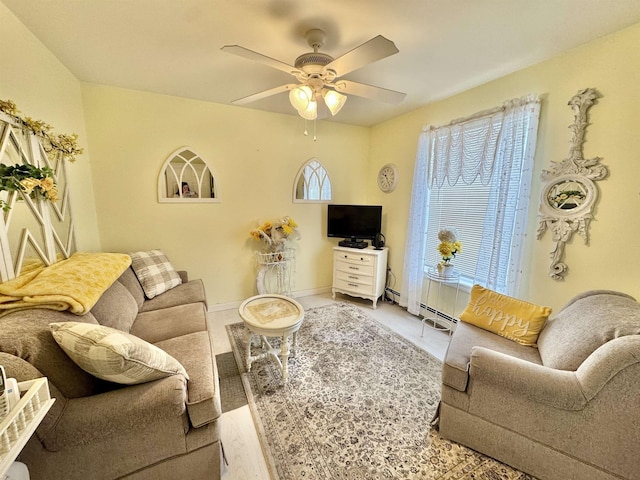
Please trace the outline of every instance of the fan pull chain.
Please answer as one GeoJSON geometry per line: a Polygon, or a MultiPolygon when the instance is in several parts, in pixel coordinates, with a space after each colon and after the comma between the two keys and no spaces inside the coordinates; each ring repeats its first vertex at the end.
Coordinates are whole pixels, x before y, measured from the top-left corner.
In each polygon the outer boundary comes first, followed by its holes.
{"type": "Polygon", "coordinates": [[[307,124],[307,120],[305,118],[304,123],[305,121],[305,126],[303,134],[306,136],[308,136],[307,124]]]}
{"type": "Polygon", "coordinates": [[[313,141],[315,142],[317,141],[316,130],[317,121],[314,118],[314,134],[313,141]]]}

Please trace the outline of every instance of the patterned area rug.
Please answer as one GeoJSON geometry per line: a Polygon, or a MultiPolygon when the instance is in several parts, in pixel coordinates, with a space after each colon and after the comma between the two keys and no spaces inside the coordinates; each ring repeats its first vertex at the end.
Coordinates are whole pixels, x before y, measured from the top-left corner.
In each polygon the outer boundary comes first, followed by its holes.
{"type": "MultiPolygon", "coordinates": [[[[251,373],[246,373],[244,359],[243,323],[226,326],[244,380],[250,404],[273,480],[437,479],[532,480],[531,477],[476,452],[441,438],[429,423],[439,401],[441,362],[369,317],[356,307],[344,302],[308,310],[298,336],[298,356],[289,359],[289,380],[286,386],[281,385],[281,372],[273,360],[254,361],[251,373]]],[[[278,339],[270,339],[272,346],[279,346],[278,339]]]]}

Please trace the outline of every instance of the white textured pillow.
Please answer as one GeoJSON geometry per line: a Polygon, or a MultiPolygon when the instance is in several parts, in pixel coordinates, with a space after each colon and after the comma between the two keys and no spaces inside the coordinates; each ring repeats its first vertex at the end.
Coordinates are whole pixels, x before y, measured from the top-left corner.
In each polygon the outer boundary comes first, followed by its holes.
{"type": "Polygon", "coordinates": [[[168,259],[161,250],[151,250],[131,253],[129,254],[132,260],[132,267],[144,291],[146,297],[150,299],[164,292],[181,284],[182,282],[181,278],[168,259]]]}
{"type": "Polygon", "coordinates": [[[100,325],[77,322],[62,322],[49,325],[55,340],[71,359],[82,369],[98,378],[117,383],[130,385],[143,383],[177,374],[189,378],[183,366],[174,358],[159,348],[137,337],[118,330],[100,325]]]}

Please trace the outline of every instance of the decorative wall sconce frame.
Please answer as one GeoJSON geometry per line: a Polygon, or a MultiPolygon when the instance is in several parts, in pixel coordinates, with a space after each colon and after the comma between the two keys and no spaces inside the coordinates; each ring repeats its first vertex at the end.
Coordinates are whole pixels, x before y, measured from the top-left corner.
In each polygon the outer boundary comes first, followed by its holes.
{"type": "Polygon", "coordinates": [[[595,181],[605,178],[608,174],[608,168],[600,163],[600,156],[589,159],[583,158],[583,147],[585,132],[588,125],[588,110],[600,96],[595,89],[590,88],[579,91],[567,104],[574,110],[575,117],[573,124],[568,127],[574,132],[570,142],[569,157],[559,162],[552,162],[551,170],[542,170],[541,179],[546,183],[542,191],[539,224],[536,237],[540,239],[547,229],[552,232],[552,240],[557,244],[551,254],[552,261],[549,272],[550,277],[556,280],[562,280],[567,273],[568,267],[564,261],[565,244],[570,241],[576,230],[588,244],[588,229],[599,194],[595,181]]]}

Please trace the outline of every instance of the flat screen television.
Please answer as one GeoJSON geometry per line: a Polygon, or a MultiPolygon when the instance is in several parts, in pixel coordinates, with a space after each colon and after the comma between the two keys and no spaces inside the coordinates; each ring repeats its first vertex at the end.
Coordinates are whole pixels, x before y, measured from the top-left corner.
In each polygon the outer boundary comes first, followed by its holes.
{"type": "Polygon", "coordinates": [[[382,206],[364,205],[342,205],[328,204],[327,229],[327,236],[349,239],[353,242],[360,240],[373,240],[377,234],[381,232],[382,212],[382,206]]]}

